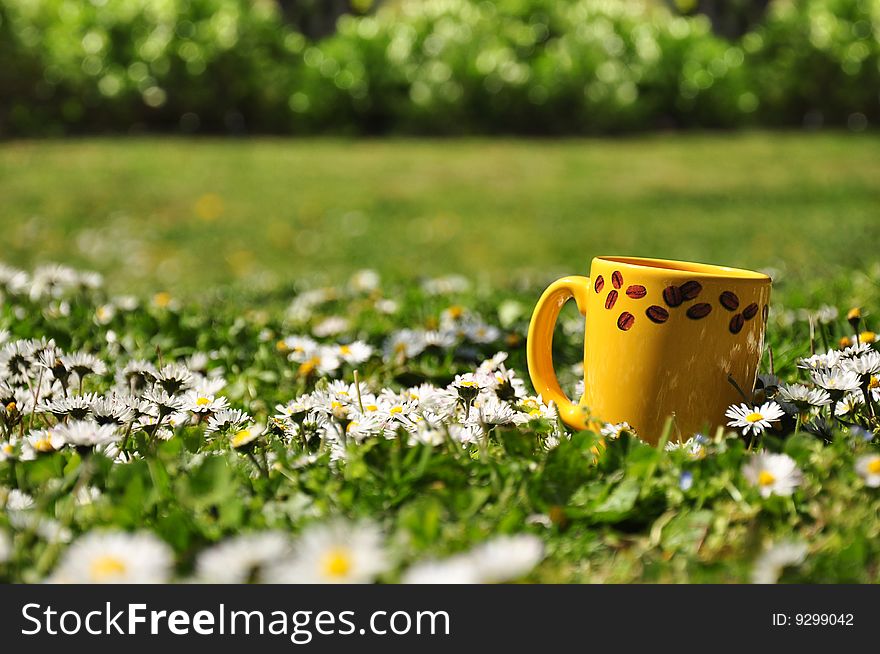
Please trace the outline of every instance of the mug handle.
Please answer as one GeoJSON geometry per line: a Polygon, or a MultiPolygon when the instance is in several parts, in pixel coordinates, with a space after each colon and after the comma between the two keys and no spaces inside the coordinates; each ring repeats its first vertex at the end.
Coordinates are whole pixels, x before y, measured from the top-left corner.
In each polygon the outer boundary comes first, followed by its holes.
{"type": "Polygon", "coordinates": [[[553,335],[559,312],[564,304],[573,297],[581,314],[586,316],[587,308],[587,300],[591,283],[589,277],[579,276],[568,276],[553,282],[544,292],[536,304],[529,327],[527,342],[527,358],[529,373],[534,387],[545,402],[553,401],[557,406],[559,414],[563,421],[573,428],[580,430],[589,430],[586,412],[579,405],[572,402],[560,388],[554,369],[552,357],[552,347],[553,335]]]}

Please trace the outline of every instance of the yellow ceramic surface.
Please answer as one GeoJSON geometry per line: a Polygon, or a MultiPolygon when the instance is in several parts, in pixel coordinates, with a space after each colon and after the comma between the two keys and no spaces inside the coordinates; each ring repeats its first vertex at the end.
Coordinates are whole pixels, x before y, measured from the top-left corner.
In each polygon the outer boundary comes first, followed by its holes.
{"type": "Polygon", "coordinates": [[[743,400],[728,379],[730,375],[746,393],[753,388],[762,351],[771,285],[770,277],[756,272],[713,265],[631,257],[600,257],[593,259],[589,278],[578,276],[564,277],[549,286],[536,305],[529,329],[527,348],[529,372],[535,389],[547,401],[554,401],[564,422],[576,429],[596,429],[596,422],[628,422],[645,441],[657,443],[669,415],[674,417],[671,441],[725,424],[724,412],[729,405],[743,400]],[[584,372],[585,394],[576,405],[560,389],[553,367],[551,349],[553,332],[560,309],[572,297],[586,320],[584,347],[584,372]]]}

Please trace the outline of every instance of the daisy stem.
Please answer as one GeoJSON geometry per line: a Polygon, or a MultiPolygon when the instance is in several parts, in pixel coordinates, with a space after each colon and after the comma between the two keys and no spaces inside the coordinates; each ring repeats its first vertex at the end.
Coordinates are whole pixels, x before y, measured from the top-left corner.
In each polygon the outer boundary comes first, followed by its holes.
{"type": "Polygon", "coordinates": [[[353,371],[354,380],[358,402],[359,409],[363,415],[364,409],[361,393],[360,386],[360,379],[358,369],[353,371]]]}
{"type": "Polygon", "coordinates": [[[812,314],[809,317],[809,332],[810,348],[810,352],[811,356],[815,355],[816,351],[815,342],[815,320],[812,314]]]}

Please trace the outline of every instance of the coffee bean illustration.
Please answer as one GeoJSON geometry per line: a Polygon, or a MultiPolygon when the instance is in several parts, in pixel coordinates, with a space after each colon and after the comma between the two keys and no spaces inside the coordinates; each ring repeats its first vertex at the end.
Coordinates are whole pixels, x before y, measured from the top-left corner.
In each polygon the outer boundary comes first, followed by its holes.
{"type": "Polygon", "coordinates": [[[617,301],[618,296],[618,292],[615,290],[611,290],[608,295],[605,302],[605,309],[611,309],[617,301]]]}
{"type": "Polygon", "coordinates": [[[691,300],[696,298],[702,290],[702,287],[700,283],[692,280],[682,284],[679,288],[681,295],[684,300],[691,300]]]}
{"type": "Polygon", "coordinates": [[[653,323],[661,324],[667,321],[669,317],[668,311],[662,307],[655,305],[651,305],[646,311],[646,315],[653,323]]]}
{"type": "Polygon", "coordinates": [[[728,291],[724,291],[720,296],[719,300],[722,306],[729,311],[736,311],[739,306],[739,300],[737,296],[732,292],[728,291]]]}
{"type": "Polygon", "coordinates": [[[679,306],[682,302],[682,295],[678,286],[669,286],[664,289],[662,293],[664,301],[668,306],[673,308],[679,306]]]}
{"type": "Polygon", "coordinates": [[[765,304],[762,311],[762,317],[764,322],[766,323],[768,319],[769,315],[769,306],[765,304]]]}
{"type": "Polygon", "coordinates": [[[750,303],[743,311],[743,316],[746,320],[750,320],[756,316],[760,307],[755,303],[750,303]]]}
{"type": "Polygon", "coordinates": [[[618,318],[617,323],[618,328],[623,331],[627,331],[634,325],[635,317],[630,313],[626,312],[622,312],[618,318]]]}
{"type": "Polygon", "coordinates": [[[733,334],[738,334],[742,329],[744,325],[744,319],[742,314],[735,314],[731,319],[729,325],[729,331],[733,334]]]}
{"type": "Polygon", "coordinates": [[[692,306],[687,310],[686,314],[688,318],[695,320],[701,319],[707,316],[712,311],[712,306],[708,303],[699,303],[692,306]]]}
{"type": "Polygon", "coordinates": [[[612,276],[612,284],[615,289],[620,289],[623,283],[623,278],[622,274],[618,271],[613,271],[612,276]]]}
{"type": "Polygon", "coordinates": [[[596,279],[594,285],[594,289],[596,293],[600,293],[604,287],[605,283],[603,276],[599,275],[596,279]]]}
{"type": "Polygon", "coordinates": [[[641,285],[630,285],[625,292],[627,296],[633,299],[639,299],[645,297],[647,291],[645,287],[641,285]]]}

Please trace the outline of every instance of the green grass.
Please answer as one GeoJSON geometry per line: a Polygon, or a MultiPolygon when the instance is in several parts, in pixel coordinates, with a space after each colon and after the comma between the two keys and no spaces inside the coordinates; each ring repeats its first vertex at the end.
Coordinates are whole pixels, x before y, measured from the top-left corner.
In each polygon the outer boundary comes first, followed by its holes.
{"type": "MultiPolygon", "coordinates": [[[[541,539],[547,556],[533,571],[511,576],[541,582],[738,582],[751,580],[766,549],[793,539],[805,552],[780,577],[785,582],[877,582],[880,578],[880,495],[857,466],[878,452],[878,409],[863,406],[828,428],[829,409],[810,410],[798,421],[794,408],[757,442],[717,433],[701,457],[649,447],[625,434],[600,450],[596,434],[561,435],[551,419],[484,429],[479,443],[413,443],[400,431],[345,444],[345,461],[336,462],[333,438],[311,434],[306,423],[272,423],[275,408],[337,379],[353,380],[353,366],[346,364],[327,377],[288,359],[277,341],[291,335],[314,334],[329,316],[347,320],[342,334],[320,338],[329,348],[359,337],[374,347],[374,355],[356,367],[373,392],[429,383],[442,387],[502,349],[512,370],[527,377],[523,340],[540,282],[559,272],[583,272],[591,255],[619,252],[778,268],[767,338],[783,381],[808,380],[795,363],[811,351],[809,322],[796,309],[833,305],[841,315],[817,327],[815,348],[836,344],[853,330],[843,317],[850,306],[865,307],[859,329],[879,331],[880,269],[877,252],[880,161],[877,136],[749,134],[643,138],[614,141],[230,141],[128,140],[8,143],[0,146],[3,248],[0,260],[24,266],[51,259],[105,271],[108,290],[71,287],[44,295],[13,283],[0,286],[0,341],[49,337],[66,352],[91,351],[109,367],[72,392],[111,393],[118,373],[134,358],[163,364],[206,352],[204,366],[225,376],[224,398],[272,429],[246,448],[233,447],[237,426],[208,436],[202,424],[175,424],[167,441],[149,424],[120,426],[126,463],[116,464],[85,446],[24,456],[23,439],[35,428],[58,429],[55,416],[33,410],[31,395],[48,373],[34,364],[27,379],[12,379],[0,354],[0,500],[0,581],[41,582],[68,557],[68,541],[106,530],[147,531],[171,548],[174,579],[189,580],[201,555],[216,543],[255,531],[280,530],[295,538],[326,521],[341,517],[375,522],[394,561],[379,580],[395,582],[419,561],[458,554],[500,534],[529,533],[541,539]],[[387,337],[400,329],[435,329],[453,305],[502,328],[492,342],[455,341],[404,360],[380,356],[387,337]],[[764,497],[744,472],[761,450],[789,455],[804,475],[793,495],[764,497]],[[287,282],[343,281],[358,267],[376,268],[388,279],[368,293],[341,283],[305,316],[285,311],[295,296],[287,282]],[[492,282],[447,295],[427,295],[412,276],[456,272],[492,282]],[[74,500],[86,485],[101,491],[89,505],[74,500]],[[113,293],[140,294],[136,305],[112,298],[113,293]]],[[[582,350],[582,322],[569,314],[553,342],[561,381],[570,389],[582,350]]]]}
{"type": "Polygon", "coordinates": [[[860,265],[876,255],[864,245],[880,241],[880,139],[879,135],[747,133],[743,134],[667,135],[610,140],[528,141],[482,140],[416,140],[412,141],[95,139],[74,141],[13,142],[0,145],[0,190],[4,244],[3,260],[22,266],[49,260],[69,262],[110,273],[113,289],[169,287],[185,293],[238,280],[248,285],[317,278],[336,282],[358,267],[370,267],[395,277],[456,272],[504,283],[525,275],[542,281],[556,272],[582,272],[593,255],[619,253],[700,260],[752,267],[772,266],[815,271],[827,264],[860,265]]]}

